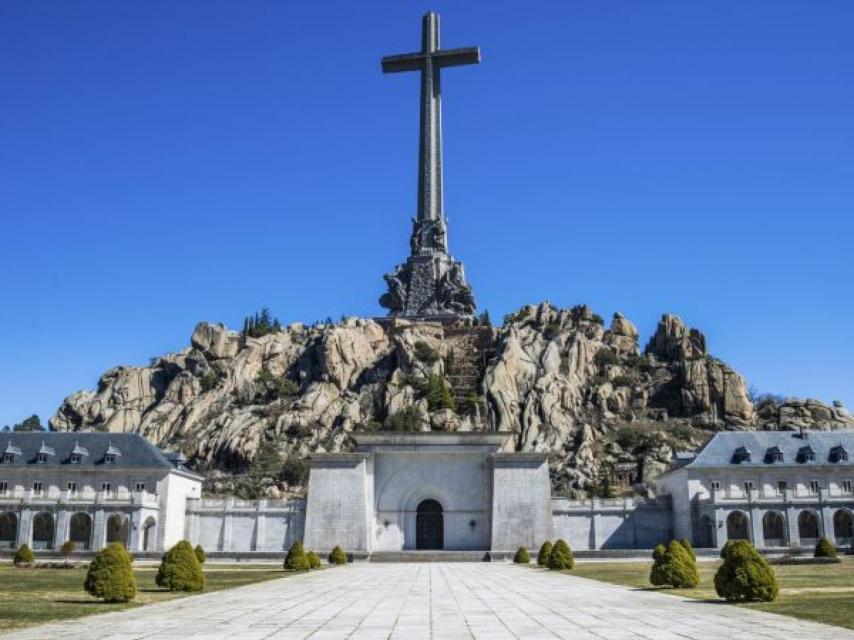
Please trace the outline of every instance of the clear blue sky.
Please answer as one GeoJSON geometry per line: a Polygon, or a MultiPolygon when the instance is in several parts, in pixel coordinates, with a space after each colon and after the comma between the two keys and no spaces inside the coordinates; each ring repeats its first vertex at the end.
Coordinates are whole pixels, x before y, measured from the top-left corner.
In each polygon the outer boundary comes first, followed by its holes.
{"type": "Polygon", "coordinates": [[[382,275],[405,257],[416,186],[417,74],[381,75],[379,57],[418,48],[421,16],[428,8],[441,12],[444,46],[481,45],[483,63],[444,72],[445,172],[451,251],[465,263],[479,303],[497,318],[525,303],[547,299],[561,307],[586,302],[604,317],[619,309],[637,323],[645,341],[663,311],[672,311],[706,332],[712,352],[726,360],[762,391],[854,402],[852,215],[854,208],[854,1],[804,0],[469,2],[113,2],[4,0],[0,13],[0,426],[37,412],[46,420],[67,393],[95,385],[98,375],[115,364],[146,364],[150,356],[184,348],[197,320],[223,321],[238,329],[244,315],[266,304],[285,322],[381,313],[382,275]]]}

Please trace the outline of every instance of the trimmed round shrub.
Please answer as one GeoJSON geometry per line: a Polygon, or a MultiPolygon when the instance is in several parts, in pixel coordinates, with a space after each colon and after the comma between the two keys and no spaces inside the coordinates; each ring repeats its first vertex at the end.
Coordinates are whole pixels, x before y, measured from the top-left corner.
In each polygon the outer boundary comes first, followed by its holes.
{"type": "Polygon", "coordinates": [[[670,542],[667,548],[659,544],[653,552],[654,563],[650,575],[650,583],[657,586],[668,586],[674,588],[695,588],[699,583],[699,574],[695,559],[688,551],[682,542],[674,540],[670,542]]]}
{"type": "Polygon", "coordinates": [[[658,544],[654,549],[652,554],[653,560],[653,565],[650,574],[650,583],[655,586],[663,586],[666,584],[663,569],[666,558],[666,547],[662,544],[658,544]]]}
{"type": "Polygon", "coordinates": [[[691,556],[692,558],[696,560],[696,554],[691,543],[687,538],[683,538],[678,541],[691,556]]]}
{"type": "Polygon", "coordinates": [[[319,556],[313,551],[310,551],[306,554],[310,569],[317,569],[321,568],[321,561],[319,556]]]}
{"type": "Polygon", "coordinates": [[[547,567],[553,546],[551,542],[547,540],[541,546],[537,555],[537,562],[538,566],[547,567]]]}
{"type": "Polygon", "coordinates": [[[724,562],[719,568],[714,578],[715,588],[718,595],[728,601],[741,602],[757,601],[768,602],[776,599],[779,589],[773,570],[763,558],[748,541],[740,540],[729,543],[724,562]]]}
{"type": "Polygon", "coordinates": [[[530,556],[527,550],[524,546],[520,546],[515,554],[513,559],[514,563],[521,564],[528,564],[530,561],[530,556]]]}
{"type": "Polygon", "coordinates": [[[310,568],[309,561],[301,541],[295,541],[291,546],[284,561],[284,569],[287,571],[308,571],[310,568]]]}
{"type": "Polygon", "coordinates": [[[736,541],[732,540],[727,540],[723,546],[720,551],[720,558],[725,559],[727,555],[730,548],[736,541]]]}
{"type": "Polygon", "coordinates": [[[329,563],[337,565],[342,565],[347,563],[347,555],[339,546],[335,546],[331,552],[328,559],[329,563]]]}
{"type": "Polygon", "coordinates": [[[206,561],[206,553],[201,545],[197,545],[194,549],[194,553],[197,559],[200,564],[204,564],[206,561]]]}
{"type": "Polygon", "coordinates": [[[76,544],[73,540],[68,540],[62,544],[59,550],[66,559],[76,551],[76,544]]]}
{"type": "Polygon", "coordinates": [[[551,570],[559,570],[572,569],[574,565],[574,560],[569,545],[563,539],[559,539],[554,545],[549,556],[548,567],[551,570]]]}
{"type": "Polygon", "coordinates": [[[837,550],[827,537],[821,537],[816,545],[814,552],[814,557],[819,558],[837,558],[837,550]]]}
{"type": "Polygon", "coordinates": [[[190,592],[203,590],[205,586],[205,577],[192,545],[187,540],[181,540],[164,554],[155,580],[157,585],[171,591],[185,591],[190,592]]]}
{"type": "Polygon", "coordinates": [[[90,594],[107,602],[127,602],[135,598],[137,588],[131,565],[133,559],[121,543],[115,542],[108,545],[97,554],[90,564],[87,573],[84,584],[84,589],[90,594]]]}
{"type": "Polygon", "coordinates": [[[15,566],[29,564],[35,561],[35,556],[33,552],[27,544],[23,544],[16,551],[13,561],[15,566]]]}

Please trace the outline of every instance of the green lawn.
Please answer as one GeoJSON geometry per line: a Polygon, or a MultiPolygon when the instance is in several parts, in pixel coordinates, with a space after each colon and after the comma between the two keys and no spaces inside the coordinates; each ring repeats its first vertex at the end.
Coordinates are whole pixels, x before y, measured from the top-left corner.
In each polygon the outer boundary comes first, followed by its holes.
{"type": "MultiPolygon", "coordinates": [[[[156,566],[137,567],[134,571],[138,588],[136,601],[125,604],[108,604],[91,597],[82,590],[87,568],[71,569],[16,569],[10,564],[3,563],[0,567],[0,632],[11,629],[54,621],[119,610],[168,600],[193,594],[168,592],[160,589],[155,585],[156,566]]],[[[226,565],[205,564],[206,591],[214,591],[287,576],[281,568],[268,565],[226,565]]]]}
{"type": "MultiPolygon", "coordinates": [[[[734,605],[811,620],[854,629],[854,557],[844,557],[841,564],[825,565],[773,566],[780,586],[780,595],[775,602],[734,605]]],[[[701,580],[699,588],[688,590],[659,589],[648,584],[651,562],[591,562],[577,561],[574,569],[568,573],[581,577],[699,599],[719,600],[714,588],[713,579],[720,562],[698,562],[701,580]]]]}

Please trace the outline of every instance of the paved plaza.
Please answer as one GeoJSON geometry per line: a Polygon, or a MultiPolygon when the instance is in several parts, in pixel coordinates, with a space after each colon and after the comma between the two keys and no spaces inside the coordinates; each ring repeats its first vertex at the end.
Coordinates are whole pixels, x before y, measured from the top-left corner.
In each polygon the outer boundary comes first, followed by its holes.
{"type": "Polygon", "coordinates": [[[433,564],[357,564],[198,596],[11,633],[4,637],[22,639],[187,639],[394,638],[528,638],[702,640],[745,638],[812,640],[854,638],[852,631],[717,603],[701,602],[507,564],[439,563],[433,564]]]}

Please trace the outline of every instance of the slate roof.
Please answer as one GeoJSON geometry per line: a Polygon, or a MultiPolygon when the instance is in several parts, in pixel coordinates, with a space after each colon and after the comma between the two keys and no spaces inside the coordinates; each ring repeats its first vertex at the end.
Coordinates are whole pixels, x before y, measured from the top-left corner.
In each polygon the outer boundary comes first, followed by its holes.
{"type": "Polygon", "coordinates": [[[734,466],[751,467],[826,465],[854,467],[854,431],[805,431],[803,439],[798,431],[759,431],[755,432],[718,432],[685,468],[734,466]],[[848,454],[848,461],[830,462],[830,451],[839,446],[843,447],[848,454]],[[783,462],[772,462],[767,452],[776,447],[783,453],[783,462]],[[736,451],[743,449],[750,453],[750,461],[737,462],[736,451]],[[803,452],[808,447],[815,452],[815,460],[802,462],[803,452]]]}
{"type": "Polygon", "coordinates": [[[145,468],[182,469],[172,463],[161,450],[138,434],[131,433],[75,432],[0,432],[0,450],[20,454],[14,456],[14,462],[4,462],[0,455],[0,469],[14,467],[34,466],[55,467],[69,465],[72,453],[82,454],[80,462],[75,467],[95,467],[104,466],[106,453],[110,450],[121,453],[115,455],[115,462],[109,467],[126,468],[145,468]],[[39,453],[47,450],[53,450],[54,455],[47,455],[47,462],[40,464],[36,462],[39,453]]]}

